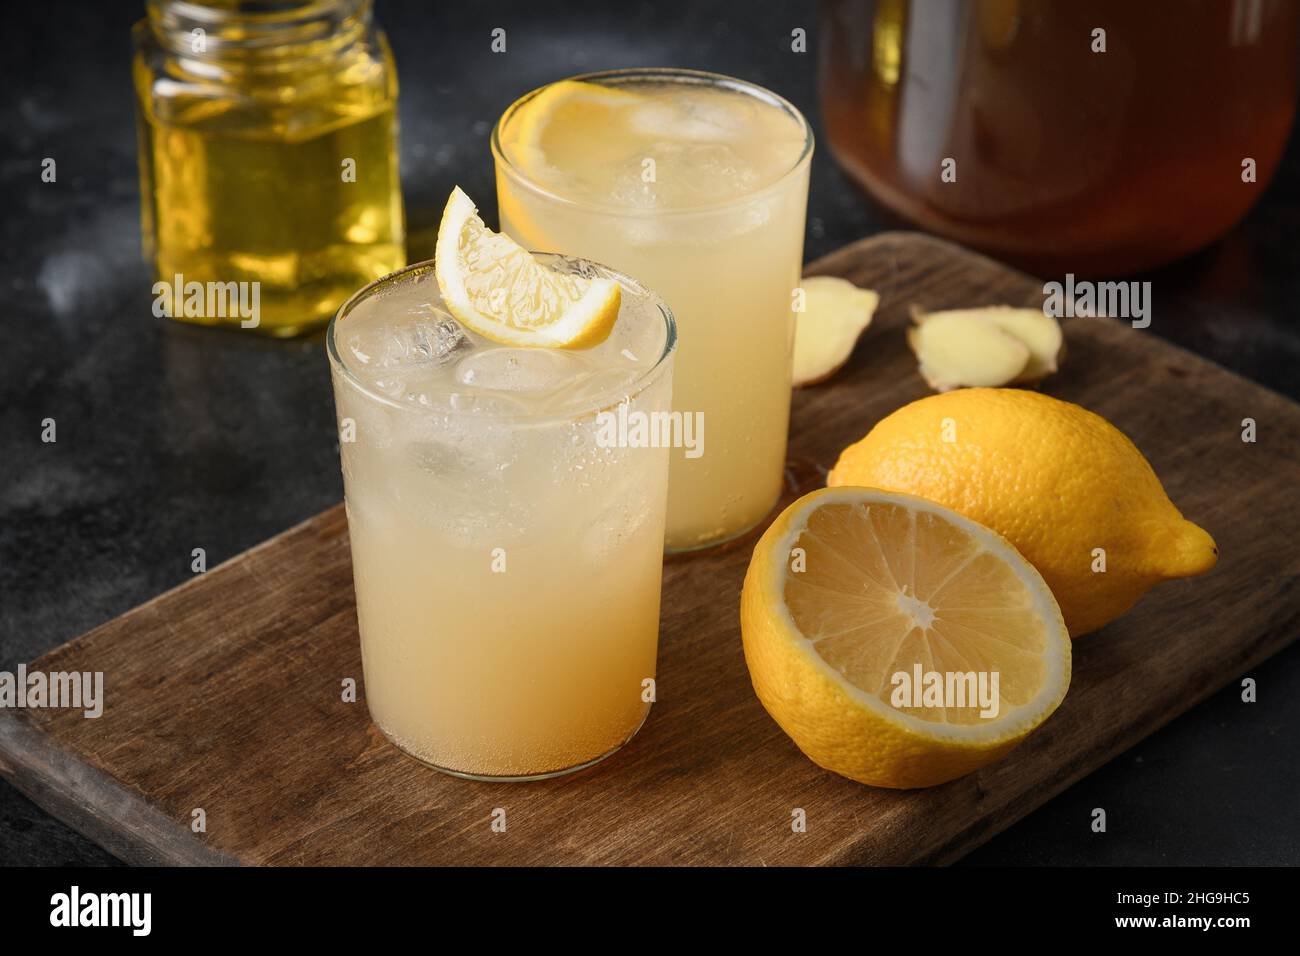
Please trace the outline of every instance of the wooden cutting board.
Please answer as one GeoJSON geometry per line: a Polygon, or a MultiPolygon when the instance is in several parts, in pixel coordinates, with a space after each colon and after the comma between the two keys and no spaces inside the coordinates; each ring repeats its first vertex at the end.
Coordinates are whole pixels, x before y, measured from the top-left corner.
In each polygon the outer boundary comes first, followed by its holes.
{"type": "MultiPolygon", "coordinates": [[[[617,755],[578,775],[534,784],[484,784],[443,776],[402,755],[369,724],[365,704],[341,701],[341,680],[362,677],[345,518],[337,506],[42,657],[32,669],[105,672],[107,703],[98,721],[60,710],[0,710],[0,771],[41,806],[127,861],[158,863],[337,864],[698,864],[935,863],[958,858],[1282,647],[1300,633],[1300,550],[1295,547],[1294,493],[1300,485],[1300,406],[1156,338],[1110,319],[1067,320],[1068,360],[1045,390],[1101,413],[1130,435],[1150,459],[1179,508],[1216,535],[1220,566],[1206,578],[1161,585],[1124,618],[1076,644],[1070,694],[1049,722],[1002,762],[955,782],[927,790],[900,792],[866,788],[822,770],[803,757],[761,708],[749,685],[738,629],[737,598],[755,535],[712,552],[669,561],[665,570],[657,703],[641,733],[617,755]],[[1239,436],[1243,417],[1256,419],[1260,441],[1245,445],[1239,436]],[[793,809],[807,811],[807,833],[791,832],[793,809]],[[203,809],[207,831],[192,832],[194,810],[203,809]],[[496,808],[505,809],[506,832],[491,828],[496,808]]],[[[897,406],[927,394],[902,337],[908,305],[1041,304],[1041,283],[948,243],[915,234],[885,234],[861,241],[811,265],[809,273],[841,275],[882,293],[881,309],[849,365],[829,383],[794,395],[788,500],[819,485],[840,449],[897,406]]]]}

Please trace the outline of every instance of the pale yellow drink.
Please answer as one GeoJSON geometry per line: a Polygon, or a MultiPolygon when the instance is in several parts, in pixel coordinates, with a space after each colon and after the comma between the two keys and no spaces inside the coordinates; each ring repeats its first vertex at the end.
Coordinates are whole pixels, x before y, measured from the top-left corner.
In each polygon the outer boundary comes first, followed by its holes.
{"type": "Polygon", "coordinates": [[[622,307],[611,338],[589,351],[499,347],[467,330],[443,310],[432,266],[424,263],[382,280],[352,299],[331,325],[328,339],[340,434],[367,704],[376,725],[403,750],[439,769],[474,777],[529,779],[579,768],[613,751],[636,732],[649,710],[656,664],[667,461],[665,448],[612,446],[601,437],[601,412],[665,412],[670,401],[674,324],[660,299],[624,277],[593,267],[622,283],[622,307]]]}
{"type": "Polygon", "coordinates": [[[696,451],[675,447],[671,455],[666,544],[671,551],[703,547],[734,537],[764,519],[778,498],[782,482],[789,412],[794,290],[799,284],[812,139],[804,118],[788,103],[765,90],[736,80],[686,71],[632,70],[565,80],[527,95],[505,112],[493,135],[501,228],[525,247],[595,258],[639,277],[666,298],[680,325],[680,343],[674,378],[674,410],[703,416],[703,443],[696,451]]]}

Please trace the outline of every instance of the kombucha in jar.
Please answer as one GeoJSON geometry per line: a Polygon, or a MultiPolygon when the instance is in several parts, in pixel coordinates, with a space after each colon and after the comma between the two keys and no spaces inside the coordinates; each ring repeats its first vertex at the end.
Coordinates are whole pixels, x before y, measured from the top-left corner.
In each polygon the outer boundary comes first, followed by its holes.
{"type": "Polygon", "coordinates": [[[1295,108],[1300,4],[1259,0],[1098,0],[1087,3],[981,0],[966,3],[917,0],[822,0],[820,101],[832,150],[850,177],[888,210],[921,227],[1041,273],[1123,274],[1163,264],[1206,245],[1234,225],[1260,196],[1287,142],[1295,108]]]}

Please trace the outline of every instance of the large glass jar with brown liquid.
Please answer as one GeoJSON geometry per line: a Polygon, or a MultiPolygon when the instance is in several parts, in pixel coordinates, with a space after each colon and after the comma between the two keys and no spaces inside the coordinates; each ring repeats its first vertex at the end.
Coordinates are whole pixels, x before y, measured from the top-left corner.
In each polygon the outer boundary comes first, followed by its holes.
{"type": "Polygon", "coordinates": [[[279,337],[321,326],[354,290],[405,265],[404,228],[398,173],[395,66],[387,42],[371,19],[371,0],[147,0],[147,18],[136,25],[133,69],[139,117],[142,218],[145,253],[156,269],[156,292],[172,289],[164,314],[193,323],[236,325],[279,337]]]}
{"type": "Polygon", "coordinates": [[[822,111],[832,150],[848,174],[886,208],[917,225],[1042,273],[1122,274],[1157,265],[1200,248],[1230,228],[1258,199],[1279,161],[1295,112],[1300,4],[1289,0],[1101,0],[1080,3],[1022,0],[823,0],[820,47],[822,111]]]}

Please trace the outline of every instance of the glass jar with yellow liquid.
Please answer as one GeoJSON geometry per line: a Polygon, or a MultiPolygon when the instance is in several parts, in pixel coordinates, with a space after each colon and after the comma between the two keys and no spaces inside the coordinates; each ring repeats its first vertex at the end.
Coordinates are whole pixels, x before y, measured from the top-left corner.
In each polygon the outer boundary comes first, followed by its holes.
{"type": "Polygon", "coordinates": [[[199,324],[240,326],[275,336],[292,336],[323,324],[354,289],[405,265],[404,228],[398,171],[395,66],[386,40],[372,20],[371,0],[289,0],[278,2],[147,0],[147,17],[134,27],[134,81],[137,94],[144,250],[166,292],[162,314],[199,324]]]}

